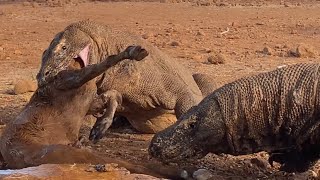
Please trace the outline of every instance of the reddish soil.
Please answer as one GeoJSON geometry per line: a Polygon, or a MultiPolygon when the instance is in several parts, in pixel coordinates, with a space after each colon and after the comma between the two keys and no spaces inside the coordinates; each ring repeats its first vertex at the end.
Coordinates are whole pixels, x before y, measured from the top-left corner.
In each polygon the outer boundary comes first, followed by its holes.
{"type": "MultiPolygon", "coordinates": [[[[22,79],[34,79],[41,62],[42,53],[56,33],[60,31],[70,23],[87,18],[141,35],[148,41],[174,57],[182,64],[188,67],[191,71],[211,74],[218,84],[222,85],[238,78],[271,70],[283,65],[305,62],[318,62],[320,43],[320,0],[291,1],[233,0],[228,2],[220,0],[191,0],[187,2],[183,0],[160,0],[161,2],[96,2],[79,3],[82,1],[38,1],[27,3],[0,0],[0,126],[0,131],[4,124],[13,119],[28,100],[32,93],[13,95],[14,83],[22,79]],[[216,64],[208,63],[208,56],[215,57],[222,57],[224,60],[212,61],[216,64]],[[302,43],[304,47],[297,53],[296,48],[302,43]]],[[[320,175],[320,163],[306,173],[289,174],[278,171],[277,167],[272,167],[267,164],[267,154],[262,152],[258,154],[237,157],[226,155],[209,155],[200,161],[188,166],[203,167],[208,168],[216,175],[214,179],[300,179],[315,178],[320,175]]],[[[140,134],[129,128],[112,129],[105,138],[95,145],[87,141],[86,145],[107,156],[125,159],[132,162],[150,162],[147,153],[147,148],[152,135],[140,134]]],[[[85,125],[81,134],[88,135],[89,128],[85,125]]]]}

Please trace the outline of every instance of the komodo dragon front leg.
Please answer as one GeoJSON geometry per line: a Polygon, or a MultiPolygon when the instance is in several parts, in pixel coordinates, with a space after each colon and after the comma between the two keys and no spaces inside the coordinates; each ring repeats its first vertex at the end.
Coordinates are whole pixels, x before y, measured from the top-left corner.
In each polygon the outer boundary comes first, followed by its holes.
{"type": "MultiPolygon", "coordinates": [[[[174,106],[165,106],[165,109],[161,110],[157,109],[148,110],[138,109],[130,109],[135,107],[123,107],[122,104],[123,97],[118,91],[114,90],[110,90],[97,96],[91,105],[90,109],[88,113],[93,115],[97,118],[96,122],[91,130],[89,137],[90,140],[97,141],[103,137],[108,129],[111,125],[113,121],[114,117],[116,113],[120,112],[120,114],[125,115],[133,126],[143,132],[149,133],[158,131],[157,128],[157,123],[170,122],[169,118],[172,119],[172,123],[189,109],[198,104],[201,99],[196,98],[187,92],[179,97],[176,101],[174,106]],[[127,111],[129,109],[134,112],[135,113],[126,113],[122,114],[123,111],[127,111]],[[164,121],[162,120],[167,119],[164,121]],[[172,111],[172,113],[169,112],[172,111]]],[[[169,126],[169,124],[165,126],[169,126]]]]}
{"type": "MultiPolygon", "coordinates": [[[[164,105],[165,110],[153,110],[145,111],[141,109],[135,109],[133,113],[125,114],[126,117],[134,127],[142,132],[149,133],[154,132],[158,132],[161,126],[157,126],[157,123],[170,122],[174,123],[176,118],[178,118],[185,113],[191,108],[195,105],[199,103],[200,99],[195,97],[191,92],[187,90],[179,95],[174,104],[166,105],[166,99],[158,99],[159,102],[164,105]],[[172,113],[168,112],[170,111],[171,109],[172,113]],[[163,112],[167,110],[169,111],[163,112]]],[[[115,113],[125,109],[124,107],[116,108],[122,104],[122,95],[118,91],[114,90],[110,90],[98,96],[91,106],[89,114],[95,114],[99,113],[99,115],[95,115],[97,120],[91,131],[89,138],[91,140],[97,140],[101,139],[109,127],[111,126],[115,113]]],[[[217,87],[216,83],[214,82],[214,78],[206,74],[197,73],[192,75],[194,79],[201,91],[204,97],[214,91],[217,87]]],[[[131,111],[135,107],[130,107],[131,111]]],[[[172,125],[169,124],[165,126],[172,125]]]]}
{"type": "MultiPolygon", "coordinates": [[[[80,21],[70,25],[56,35],[43,55],[41,67],[37,76],[38,84],[45,84],[48,80],[59,72],[68,68],[69,64],[75,60],[80,62],[82,68],[103,61],[105,56],[116,54],[128,45],[137,44],[141,44],[149,51],[151,55],[147,57],[145,61],[137,62],[124,61],[116,66],[106,71],[104,75],[96,83],[99,92],[106,92],[110,90],[116,90],[122,95],[124,111],[120,112],[116,111],[116,115],[122,115],[126,117],[135,129],[144,133],[155,133],[160,131],[172,124],[176,121],[176,117],[180,117],[183,114],[190,108],[198,104],[202,98],[202,91],[197,84],[196,80],[192,77],[192,73],[188,71],[181,65],[172,58],[141,38],[131,33],[114,30],[108,26],[106,26],[90,21],[80,21]]],[[[102,119],[108,119],[112,116],[115,108],[113,108],[102,119]]],[[[106,120],[96,122],[107,126],[106,120]]],[[[108,129],[106,128],[99,128],[102,130],[108,129]]],[[[210,90],[205,90],[205,92],[210,92],[210,90]]]]}

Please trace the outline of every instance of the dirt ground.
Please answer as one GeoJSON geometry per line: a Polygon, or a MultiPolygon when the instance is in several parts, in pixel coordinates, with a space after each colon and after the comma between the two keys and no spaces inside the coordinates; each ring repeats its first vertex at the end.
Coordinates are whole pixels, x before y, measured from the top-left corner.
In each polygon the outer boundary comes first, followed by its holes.
{"type": "MultiPolygon", "coordinates": [[[[214,0],[160,0],[160,2],[102,2],[98,1],[82,3],[76,0],[62,1],[38,1],[32,2],[8,1],[0,0],[0,129],[9,121],[13,119],[28,100],[31,94],[12,95],[13,86],[19,79],[34,79],[41,62],[42,53],[56,33],[60,31],[70,23],[88,18],[111,26],[138,34],[165,52],[176,58],[182,64],[188,67],[190,71],[211,74],[218,84],[222,85],[238,78],[271,70],[283,65],[305,62],[318,62],[320,43],[320,0],[290,1],[234,0],[230,1],[214,0]]],[[[320,163],[306,173],[287,174],[278,171],[277,167],[271,167],[267,162],[267,153],[257,154],[237,157],[226,155],[219,156],[211,154],[192,166],[200,168],[208,168],[215,175],[213,179],[313,179],[320,178],[320,163]]],[[[95,149],[106,156],[125,159],[131,162],[144,162],[157,161],[148,159],[147,148],[152,135],[139,134],[128,127],[112,129],[105,138],[95,145],[87,141],[86,146],[95,149]]],[[[83,127],[82,134],[88,135],[89,127],[83,127]]]]}

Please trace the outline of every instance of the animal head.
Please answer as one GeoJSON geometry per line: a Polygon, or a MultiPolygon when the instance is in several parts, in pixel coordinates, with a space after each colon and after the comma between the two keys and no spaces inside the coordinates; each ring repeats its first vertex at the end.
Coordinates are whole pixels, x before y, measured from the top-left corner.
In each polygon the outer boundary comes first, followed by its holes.
{"type": "Polygon", "coordinates": [[[45,83],[47,79],[57,75],[60,71],[68,69],[71,63],[75,60],[79,62],[82,67],[86,67],[89,63],[89,61],[92,56],[92,51],[93,45],[91,37],[84,31],[75,24],[71,24],[63,31],[57,34],[51,42],[48,48],[44,52],[42,56],[42,60],[41,67],[37,75],[38,85],[40,86],[45,83]]]}
{"type": "Polygon", "coordinates": [[[177,122],[171,126],[164,130],[156,134],[153,138],[149,147],[149,152],[151,156],[156,158],[164,162],[182,162],[195,160],[203,157],[214,149],[216,144],[220,142],[223,137],[225,137],[224,129],[225,129],[223,122],[218,122],[215,120],[221,118],[220,113],[214,110],[214,108],[210,107],[207,109],[203,109],[200,103],[199,106],[191,108],[188,112],[181,116],[177,122]]]}
{"type": "Polygon", "coordinates": [[[72,89],[80,87],[89,81],[95,78],[100,75],[104,72],[109,68],[113,66],[117,63],[125,59],[128,59],[140,61],[149,55],[148,51],[147,51],[140,46],[128,46],[125,50],[117,55],[113,55],[109,56],[106,60],[100,63],[94,65],[81,68],[81,65],[77,61],[73,61],[67,70],[63,70],[59,72],[55,76],[48,78],[46,83],[39,87],[40,89],[42,88],[46,89],[47,85],[53,83],[56,88],[62,90],[72,89]]]}

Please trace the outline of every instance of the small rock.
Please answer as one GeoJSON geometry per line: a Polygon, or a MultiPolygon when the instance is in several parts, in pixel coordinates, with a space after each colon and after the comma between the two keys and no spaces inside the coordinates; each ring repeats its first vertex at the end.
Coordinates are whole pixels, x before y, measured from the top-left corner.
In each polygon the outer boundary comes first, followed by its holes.
{"type": "Polygon", "coordinates": [[[23,54],[22,53],[20,50],[16,50],[15,49],[14,54],[19,55],[23,54]]]}
{"type": "Polygon", "coordinates": [[[199,36],[205,36],[205,33],[201,31],[198,31],[196,35],[199,36]]]}
{"type": "Polygon", "coordinates": [[[305,44],[301,44],[297,47],[296,52],[297,57],[304,58],[315,58],[316,56],[316,52],[313,47],[309,46],[305,44]]]}
{"type": "Polygon", "coordinates": [[[84,170],[87,172],[95,172],[96,171],[94,167],[92,166],[90,166],[86,169],[84,170]]]}
{"type": "Polygon", "coordinates": [[[256,25],[264,25],[266,23],[261,22],[257,22],[256,25]]]}
{"type": "Polygon", "coordinates": [[[199,169],[193,173],[193,178],[196,180],[207,180],[211,178],[212,176],[213,178],[213,174],[208,170],[206,169],[199,169]]]}
{"type": "Polygon", "coordinates": [[[285,47],[284,46],[280,44],[276,44],[275,47],[276,49],[280,49],[285,47]]]}
{"type": "Polygon", "coordinates": [[[211,53],[211,55],[209,56],[207,60],[212,64],[224,64],[226,60],[226,58],[223,54],[219,53],[211,53]]]}
{"type": "Polygon", "coordinates": [[[31,6],[34,8],[38,8],[39,6],[40,5],[36,2],[32,2],[31,6]]]}
{"type": "Polygon", "coordinates": [[[231,35],[226,38],[228,39],[240,39],[240,36],[238,35],[231,35]]]}
{"type": "Polygon", "coordinates": [[[217,5],[215,6],[222,6],[220,7],[225,6],[226,7],[230,5],[228,2],[220,2],[215,4],[217,5]]]}
{"type": "Polygon", "coordinates": [[[94,166],[94,169],[98,172],[107,172],[106,167],[106,165],[98,164],[94,166]]]}
{"type": "Polygon", "coordinates": [[[269,163],[266,161],[262,159],[258,158],[253,158],[252,160],[251,158],[251,163],[254,164],[259,167],[265,169],[267,169],[269,163]]]}
{"type": "Polygon", "coordinates": [[[186,170],[182,170],[180,174],[180,177],[184,179],[188,179],[189,177],[188,172],[186,170]]]}
{"type": "Polygon", "coordinates": [[[298,33],[297,30],[293,29],[292,28],[290,33],[293,34],[297,34],[298,33]]]}
{"type": "Polygon", "coordinates": [[[289,51],[288,49],[287,55],[290,57],[297,57],[296,49],[290,49],[289,51]]]}
{"type": "Polygon", "coordinates": [[[151,33],[146,33],[142,35],[143,40],[144,39],[147,39],[153,36],[151,33]]]}
{"type": "Polygon", "coordinates": [[[213,51],[209,48],[204,48],[204,51],[207,53],[211,53],[213,51]]]}
{"type": "Polygon", "coordinates": [[[30,80],[20,80],[18,81],[17,81],[14,87],[14,94],[19,95],[17,94],[22,94],[28,92],[34,92],[37,88],[37,84],[34,82],[30,80]]]}
{"type": "Polygon", "coordinates": [[[169,44],[172,46],[179,46],[180,44],[180,43],[176,41],[173,41],[169,44]]]}
{"type": "Polygon", "coordinates": [[[269,47],[265,46],[267,47],[264,47],[264,49],[262,51],[263,54],[268,55],[272,55],[273,53],[273,49],[269,47]]]}
{"type": "Polygon", "coordinates": [[[31,6],[31,3],[29,2],[23,2],[22,5],[25,6],[31,6]]]}
{"type": "Polygon", "coordinates": [[[111,163],[109,164],[103,164],[91,165],[86,169],[85,170],[85,171],[90,172],[109,172],[116,171],[122,168],[120,167],[119,169],[118,164],[111,163]]]}
{"type": "Polygon", "coordinates": [[[284,7],[290,7],[290,4],[286,3],[284,3],[284,7]]]}
{"type": "Polygon", "coordinates": [[[203,58],[203,56],[198,54],[196,55],[195,55],[191,58],[197,61],[201,61],[203,58]]]}

